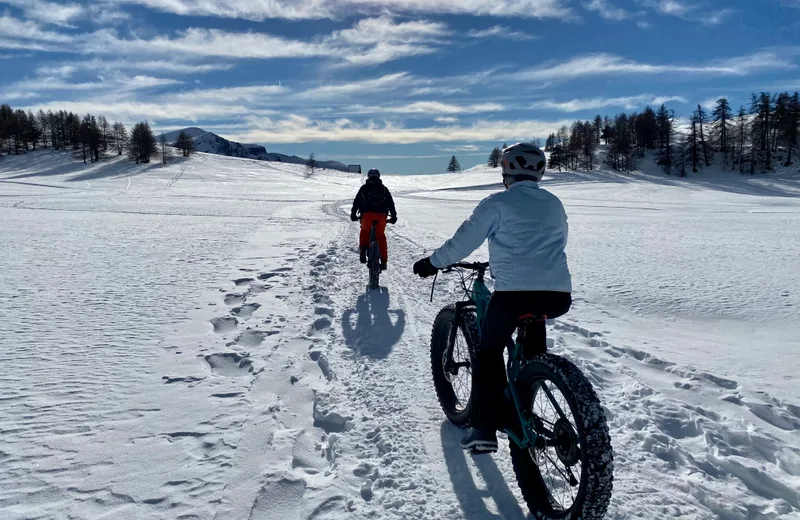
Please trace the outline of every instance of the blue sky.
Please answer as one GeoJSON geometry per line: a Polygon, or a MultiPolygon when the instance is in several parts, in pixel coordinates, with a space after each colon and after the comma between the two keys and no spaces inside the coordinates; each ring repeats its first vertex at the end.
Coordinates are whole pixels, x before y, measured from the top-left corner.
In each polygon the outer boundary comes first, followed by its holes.
{"type": "Polygon", "coordinates": [[[90,1],[0,0],[0,101],[22,108],[62,109],[99,114],[128,123],[146,119],[158,130],[198,126],[238,141],[264,144],[271,151],[331,158],[402,174],[443,171],[454,153],[465,168],[485,161],[492,146],[545,136],[566,122],[666,103],[682,116],[724,94],[736,108],[754,91],[800,90],[800,0],[102,0],[90,1]]]}

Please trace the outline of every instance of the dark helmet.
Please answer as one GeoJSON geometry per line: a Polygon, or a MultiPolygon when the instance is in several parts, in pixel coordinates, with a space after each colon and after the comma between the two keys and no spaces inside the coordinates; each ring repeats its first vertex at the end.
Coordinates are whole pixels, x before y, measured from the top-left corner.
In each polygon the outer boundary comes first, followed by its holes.
{"type": "Polygon", "coordinates": [[[380,173],[378,169],[374,168],[373,168],[369,170],[367,174],[367,178],[380,178],[380,173]]]}

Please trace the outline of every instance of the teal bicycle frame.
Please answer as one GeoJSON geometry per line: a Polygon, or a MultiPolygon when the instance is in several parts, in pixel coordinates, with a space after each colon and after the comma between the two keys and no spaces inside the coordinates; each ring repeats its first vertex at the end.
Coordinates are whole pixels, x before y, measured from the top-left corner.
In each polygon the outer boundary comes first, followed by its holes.
{"type": "MultiPolygon", "coordinates": [[[[506,368],[508,383],[507,391],[509,392],[518,416],[521,427],[521,436],[509,426],[504,430],[510,439],[519,447],[523,449],[536,448],[542,449],[548,441],[536,432],[535,418],[527,419],[523,411],[519,395],[514,384],[524,365],[523,348],[519,341],[513,343],[509,337],[508,343],[509,351],[509,361],[506,368]]],[[[485,271],[488,267],[487,263],[466,264],[462,263],[448,267],[445,271],[455,268],[469,269],[476,272],[471,291],[467,290],[468,300],[456,303],[456,309],[451,336],[450,347],[454,344],[455,334],[461,313],[472,311],[476,312],[479,336],[492,294],[485,282],[485,271]]],[[[563,416],[558,404],[553,401],[558,413],[563,416]]],[[[549,394],[549,390],[544,385],[542,389],[549,394]]],[[[473,349],[478,347],[474,344],[473,349]]]]}

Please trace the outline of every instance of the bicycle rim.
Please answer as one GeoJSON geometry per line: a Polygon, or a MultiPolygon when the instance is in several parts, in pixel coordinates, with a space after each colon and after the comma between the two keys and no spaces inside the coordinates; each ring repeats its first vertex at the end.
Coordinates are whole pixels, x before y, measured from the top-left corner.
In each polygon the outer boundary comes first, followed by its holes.
{"type": "Polygon", "coordinates": [[[532,387],[533,395],[529,406],[532,413],[542,424],[547,436],[558,444],[554,446],[549,446],[543,449],[529,449],[528,451],[534,462],[539,468],[541,476],[548,491],[554,511],[568,511],[577,503],[583,469],[580,456],[583,446],[578,430],[575,414],[566,396],[555,383],[546,379],[539,379],[532,387]]]}

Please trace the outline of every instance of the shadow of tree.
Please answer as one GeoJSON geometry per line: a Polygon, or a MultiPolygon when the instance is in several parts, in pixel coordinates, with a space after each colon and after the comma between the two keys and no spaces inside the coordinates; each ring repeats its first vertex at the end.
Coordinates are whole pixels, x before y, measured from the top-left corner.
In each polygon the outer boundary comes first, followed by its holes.
{"type": "Polygon", "coordinates": [[[393,347],[399,340],[403,333],[405,326],[405,313],[402,309],[390,310],[390,293],[386,287],[379,290],[368,292],[359,296],[355,308],[346,310],[342,316],[342,330],[346,345],[359,354],[375,359],[385,359],[390,354],[393,347]]]}

